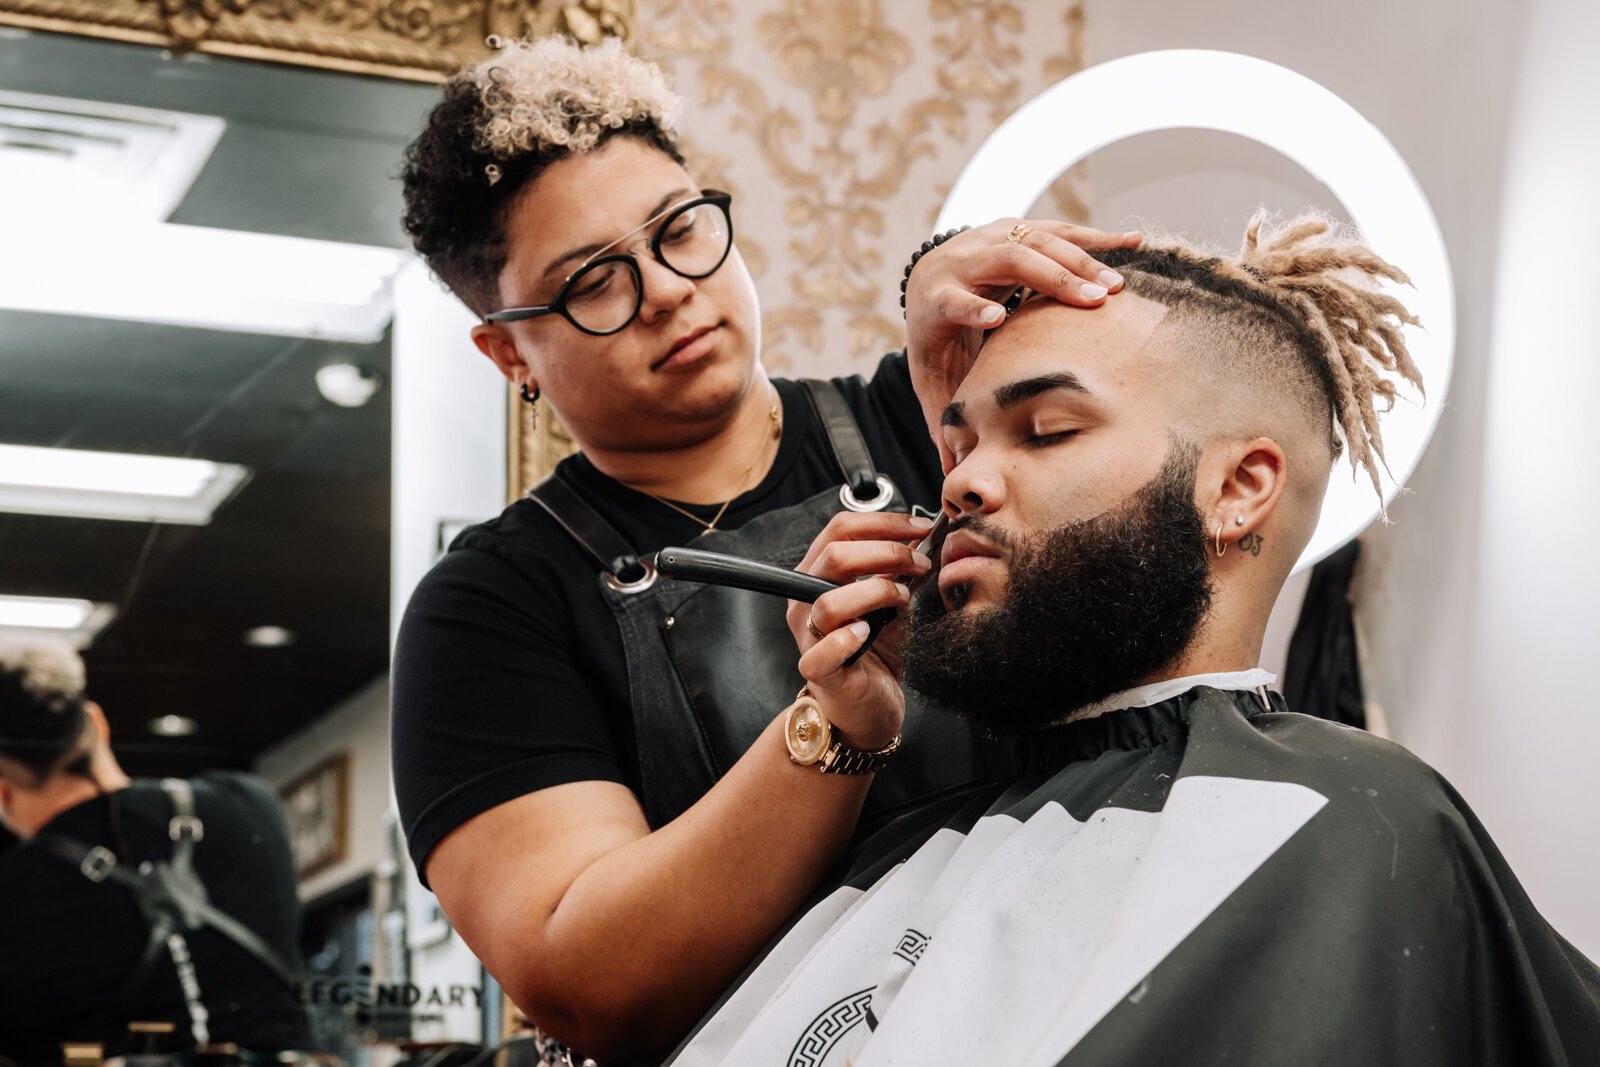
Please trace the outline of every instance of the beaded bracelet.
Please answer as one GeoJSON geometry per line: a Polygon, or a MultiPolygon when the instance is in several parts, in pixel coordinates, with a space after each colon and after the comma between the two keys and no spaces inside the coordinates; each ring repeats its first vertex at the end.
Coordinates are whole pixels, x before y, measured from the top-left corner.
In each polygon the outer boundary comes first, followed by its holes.
{"type": "Polygon", "coordinates": [[[913,252],[907,265],[900,286],[900,305],[904,317],[906,310],[907,290],[909,279],[916,264],[922,256],[956,235],[972,227],[964,225],[936,235],[922,243],[921,248],[913,252]]]}

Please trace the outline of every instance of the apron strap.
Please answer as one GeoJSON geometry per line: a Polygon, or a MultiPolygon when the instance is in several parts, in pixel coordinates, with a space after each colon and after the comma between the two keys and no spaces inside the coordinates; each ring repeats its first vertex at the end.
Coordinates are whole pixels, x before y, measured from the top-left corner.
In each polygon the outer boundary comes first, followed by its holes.
{"type": "Polygon", "coordinates": [[[613,581],[626,584],[637,582],[646,575],[647,568],[629,542],[583,498],[557,475],[552,473],[526,494],[544,509],[595,561],[613,581]]]}
{"type": "MultiPolygon", "coordinates": [[[[553,472],[527,492],[528,497],[546,511],[596,562],[615,589],[633,592],[647,587],[654,578],[653,568],[640,558],[633,546],[572,487],[553,472]]],[[[846,507],[854,507],[854,502],[864,502],[866,511],[886,506],[893,490],[880,479],[865,440],[843,394],[832,381],[803,379],[800,383],[822,429],[844,481],[846,507]]]]}
{"type": "Polygon", "coordinates": [[[844,478],[844,482],[859,499],[868,500],[878,495],[877,471],[866,442],[843,394],[832,381],[803,378],[800,382],[823,429],[836,462],[844,478]]]}
{"type": "Polygon", "coordinates": [[[203,825],[195,814],[192,788],[186,780],[173,778],[161,779],[160,785],[172,804],[175,813],[169,821],[169,837],[174,842],[170,862],[174,869],[184,874],[192,870],[193,845],[203,837],[203,825]]]}
{"type": "Polygon", "coordinates": [[[195,813],[192,785],[184,779],[166,778],[159,783],[173,804],[174,814],[169,823],[169,835],[174,843],[170,862],[179,886],[193,885],[197,891],[182,901],[188,914],[192,916],[186,924],[191,929],[207,926],[220,933],[255,958],[291,989],[295,986],[297,979],[292,967],[255,931],[218,908],[210,902],[192,862],[194,844],[203,838],[203,825],[195,813]]]}
{"type": "Polygon", "coordinates": [[[262,964],[291,989],[298,981],[292,966],[256,932],[212,904],[193,866],[193,845],[204,838],[204,826],[195,813],[192,786],[182,779],[163,779],[160,784],[174,808],[168,827],[173,846],[171,859],[148,864],[135,873],[105,846],[90,846],[69,836],[47,831],[32,839],[46,851],[79,870],[92,883],[110,882],[132,893],[149,924],[148,939],[140,959],[112,1004],[129,1003],[142,985],[161,948],[167,947],[170,935],[209,926],[262,964]]]}

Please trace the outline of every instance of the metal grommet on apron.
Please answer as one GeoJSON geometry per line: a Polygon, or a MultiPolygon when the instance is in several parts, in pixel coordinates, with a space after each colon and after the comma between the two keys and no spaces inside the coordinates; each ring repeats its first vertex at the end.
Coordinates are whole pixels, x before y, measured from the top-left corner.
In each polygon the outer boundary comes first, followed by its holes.
{"type": "Polygon", "coordinates": [[[880,475],[875,478],[875,494],[864,498],[857,496],[857,491],[849,484],[842,485],[839,491],[840,502],[847,510],[860,513],[883,511],[892,502],[896,489],[887,477],[880,475]]]}
{"type": "Polygon", "coordinates": [[[653,586],[658,575],[655,565],[647,559],[634,558],[632,562],[637,566],[640,577],[629,579],[609,569],[601,571],[601,581],[614,592],[623,595],[631,595],[644,592],[653,586]]]}
{"type": "MultiPolygon", "coordinates": [[[[635,569],[649,563],[570,486],[554,474],[528,493],[582,546],[599,567],[598,589],[615,616],[623,641],[644,808],[651,828],[661,827],[698,801],[750,746],[803,683],[783,599],[741,590],[690,583],[635,569]]],[[[802,383],[841,472],[842,489],[827,489],[800,503],[761,514],[735,530],[712,529],[695,540],[695,547],[793,568],[843,502],[855,501],[859,510],[907,509],[894,481],[878,473],[843,394],[829,381],[802,383]]],[[[972,729],[951,714],[925,705],[909,692],[904,749],[872,786],[859,826],[865,834],[899,811],[976,783],[985,772],[972,729]]]]}

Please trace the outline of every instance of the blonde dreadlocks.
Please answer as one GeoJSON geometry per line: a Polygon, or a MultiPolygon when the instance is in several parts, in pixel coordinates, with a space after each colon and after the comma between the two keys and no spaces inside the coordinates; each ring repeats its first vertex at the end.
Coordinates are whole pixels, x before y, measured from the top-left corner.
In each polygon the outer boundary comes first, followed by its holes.
{"type": "Polygon", "coordinates": [[[1240,254],[1232,259],[1206,255],[1180,244],[1152,241],[1137,249],[1106,253],[1101,260],[1125,273],[1128,290],[1168,306],[1171,315],[1207,332],[1209,358],[1286,386],[1285,395],[1330,421],[1329,447],[1334,458],[1346,447],[1353,471],[1364,468],[1381,499],[1380,465],[1385,465],[1378,410],[1391,408],[1398,394],[1393,374],[1422,391],[1422,378],[1406,347],[1402,327],[1420,323],[1400,301],[1378,289],[1379,279],[1408,284],[1409,278],[1322,215],[1308,214],[1278,226],[1263,212],[1249,222],[1240,254]]]}

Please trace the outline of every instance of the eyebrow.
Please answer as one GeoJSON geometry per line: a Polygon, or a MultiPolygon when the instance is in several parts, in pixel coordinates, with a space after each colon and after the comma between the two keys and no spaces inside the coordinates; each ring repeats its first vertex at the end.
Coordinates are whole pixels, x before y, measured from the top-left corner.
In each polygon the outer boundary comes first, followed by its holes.
{"type": "MultiPolygon", "coordinates": [[[[597,242],[573,249],[551,261],[541,274],[541,279],[546,279],[566,265],[575,261],[583,260],[608,247],[615,244],[616,240],[605,242],[597,242]]],[[[671,191],[662,196],[646,214],[646,219],[652,221],[677,199],[686,199],[697,194],[696,190],[680,188],[671,191]]]]}
{"type": "MultiPolygon", "coordinates": [[[[1032,398],[1057,389],[1063,389],[1089,396],[1094,395],[1072,372],[1062,371],[1020,380],[998,387],[994,393],[996,404],[1001,410],[1005,410],[1032,398]]],[[[941,417],[941,425],[947,427],[964,427],[966,423],[964,403],[959,401],[950,403],[944,410],[941,417]]]]}
{"type": "Polygon", "coordinates": [[[1087,395],[1093,395],[1072,372],[1062,371],[1009,383],[996,389],[994,394],[997,405],[1002,411],[1032,398],[1057,389],[1063,389],[1087,395]]]}

